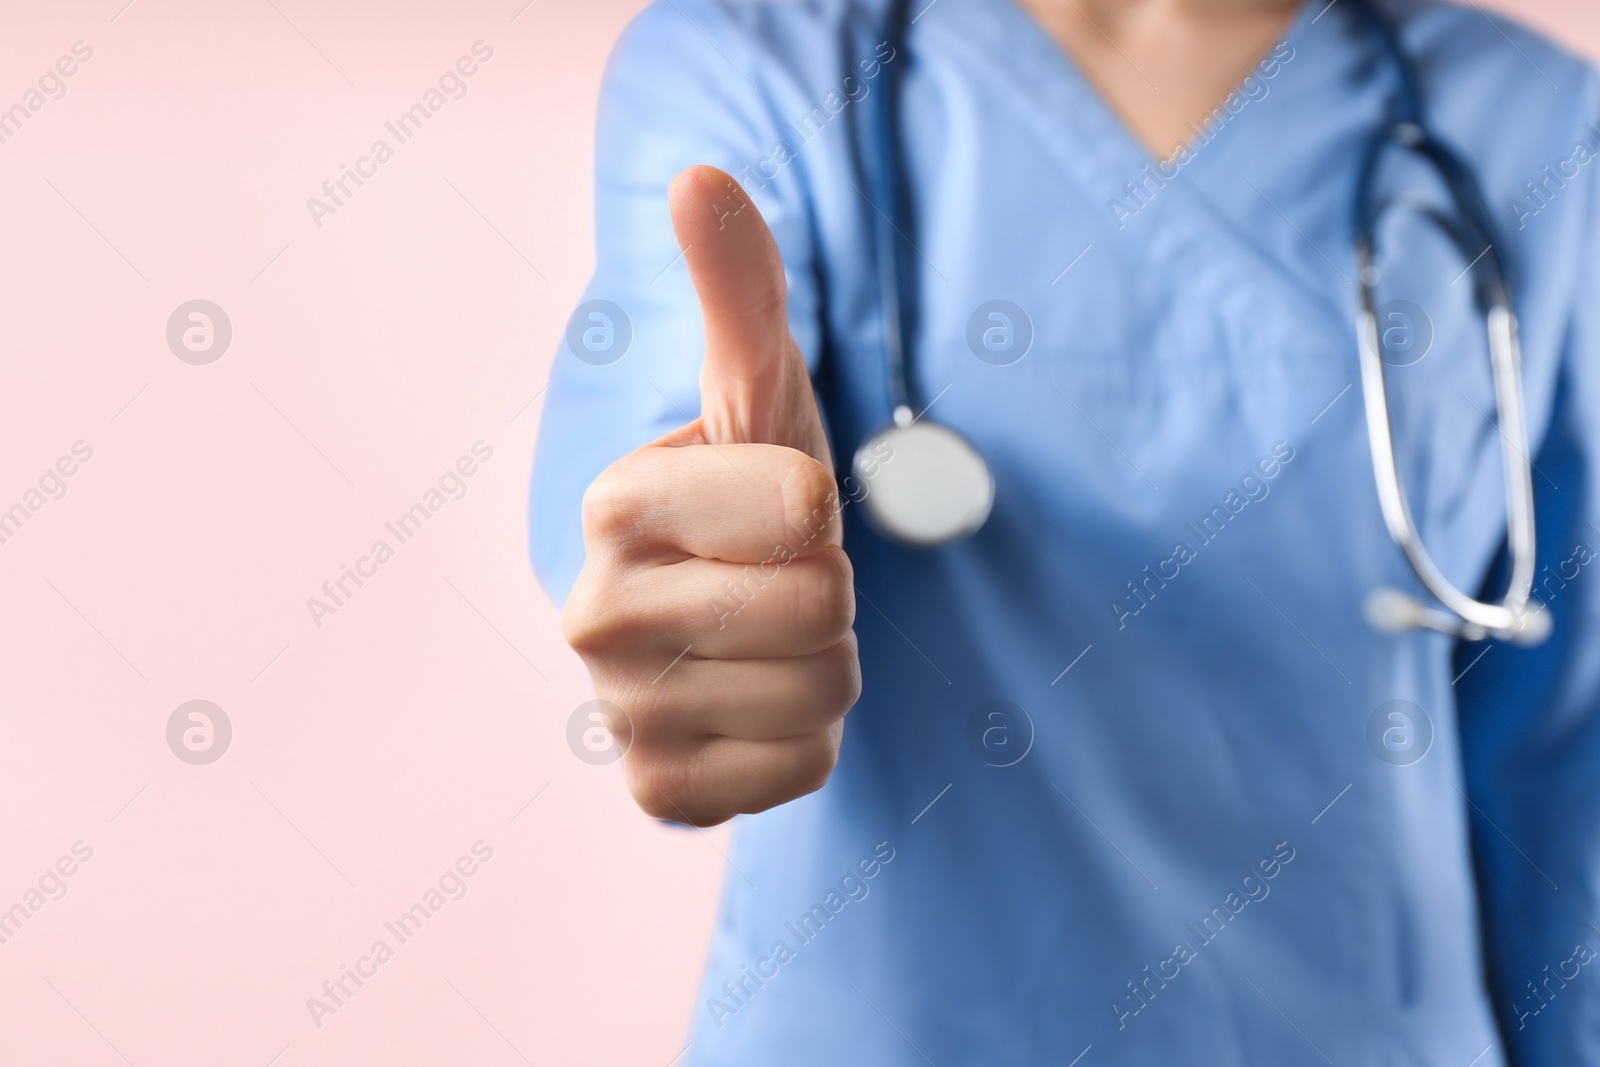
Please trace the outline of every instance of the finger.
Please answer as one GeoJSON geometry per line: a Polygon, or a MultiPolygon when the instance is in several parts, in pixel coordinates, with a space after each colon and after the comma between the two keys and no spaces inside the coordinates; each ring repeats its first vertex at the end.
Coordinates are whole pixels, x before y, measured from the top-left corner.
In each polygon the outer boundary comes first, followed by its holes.
{"type": "Polygon", "coordinates": [[[647,446],[614,463],[592,484],[584,499],[585,536],[591,548],[628,560],[659,559],[674,561],[689,556],[746,564],[812,555],[842,540],[841,500],[831,471],[818,462],[784,447],[754,444],[667,448],[647,446]]]}
{"type": "Polygon", "coordinates": [[[656,571],[664,577],[681,571],[676,588],[703,599],[702,629],[697,636],[696,651],[702,658],[739,659],[808,655],[834,645],[850,632],[855,620],[856,604],[852,565],[843,548],[829,545],[823,552],[780,565],[738,565],[696,559],[656,571]]]}
{"type": "Polygon", "coordinates": [[[688,647],[690,656],[701,659],[751,659],[810,655],[841,641],[853,625],[856,607],[850,561],[842,548],[831,546],[814,556],[768,565],[742,565],[699,559],[643,570],[600,613],[610,641],[637,649],[653,649],[658,657],[674,657],[688,647]]]}
{"type": "Polygon", "coordinates": [[[704,315],[707,365],[735,379],[755,379],[784,356],[789,333],[786,315],[786,289],[780,253],[769,228],[738,183],[720,169],[700,165],[681,171],[668,189],[674,229],[687,264],[704,315]]]}
{"type": "Polygon", "coordinates": [[[693,739],[732,737],[750,740],[774,740],[822,731],[846,715],[859,697],[861,681],[857,640],[851,632],[842,641],[811,655],[776,658],[731,660],[704,660],[685,657],[653,684],[639,688],[630,702],[629,715],[633,741],[650,747],[671,746],[693,739]]]}
{"type": "Polygon", "coordinates": [[[674,228],[700,302],[705,327],[706,349],[701,377],[702,409],[699,428],[710,443],[768,443],[799,449],[832,467],[827,441],[803,357],[790,336],[786,314],[786,287],[779,249],[763,218],[738,183],[716,167],[694,166],[678,174],[668,192],[674,228]]]}
{"type": "Polygon", "coordinates": [[[687,744],[676,750],[630,750],[623,763],[631,793],[642,810],[653,817],[703,826],[715,825],[737,814],[759,812],[817,790],[825,783],[837,760],[843,724],[839,722],[823,731],[769,742],[723,737],[687,744]]]}

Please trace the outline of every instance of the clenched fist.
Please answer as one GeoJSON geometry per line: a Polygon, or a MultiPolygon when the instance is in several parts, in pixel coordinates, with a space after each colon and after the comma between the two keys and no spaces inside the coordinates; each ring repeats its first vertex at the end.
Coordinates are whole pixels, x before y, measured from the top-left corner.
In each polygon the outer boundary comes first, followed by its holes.
{"type": "Polygon", "coordinates": [[[589,488],[582,503],[586,561],[563,614],[566,639],[584,660],[600,697],[626,712],[612,727],[625,751],[625,774],[636,803],[651,816],[705,826],[777,805],[820,788],[836,763],[845,715],[860,694],[852,568],[842,546],[840,505],[828,443],[803,358],[788,330],[782,261],[771,233],[740,187],[719,169],[701,166],[679,173],[668,192],[673,221],[701,305],[706,335],[699,418],[612,464],[589,488]]]}

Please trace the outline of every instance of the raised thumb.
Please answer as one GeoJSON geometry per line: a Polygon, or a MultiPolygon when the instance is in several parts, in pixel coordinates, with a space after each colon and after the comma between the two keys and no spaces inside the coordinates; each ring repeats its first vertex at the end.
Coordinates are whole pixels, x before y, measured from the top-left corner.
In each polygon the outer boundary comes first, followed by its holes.
{"type": "Polygon", "coordinates": [[[702,411],[698,426],[707,443],[761,443],[797,448],[832,468],[828,444],[804,359],[790,334],[786,316],[786,287],[779,248],[758,210],[735,180],[718,168],[696,165],[677,174],[668,191],[673,223],[701,306],[707,342],[701,374],[702,411]]]}

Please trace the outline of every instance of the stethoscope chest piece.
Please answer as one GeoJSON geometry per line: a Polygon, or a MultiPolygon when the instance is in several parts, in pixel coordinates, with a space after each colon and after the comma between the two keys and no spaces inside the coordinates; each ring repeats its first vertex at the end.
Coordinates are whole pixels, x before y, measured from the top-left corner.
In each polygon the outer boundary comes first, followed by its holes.
{"type": "Polygon", "coordinates": [[[902,424],[890,425],[868,439],[857,449],[852,466],[861,494],[858,499],[872,525],[887,537],[912,546],[933,547],[976,533],[989,516],[996,491],[990,468],[977,448],[958,432],[932,421],[906,421],[902,424]]]}

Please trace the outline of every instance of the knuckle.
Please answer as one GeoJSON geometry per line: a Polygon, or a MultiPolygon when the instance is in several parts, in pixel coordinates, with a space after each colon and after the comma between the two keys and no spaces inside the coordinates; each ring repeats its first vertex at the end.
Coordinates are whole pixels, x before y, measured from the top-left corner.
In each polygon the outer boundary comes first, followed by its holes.
{"type": "Polygon", "coordinates": [[[654,758],[636,743],[625,760],[625,779],[630,794],[637,807],[646,814],[655,818],[671,818],[676,816],[661,786],[661,766],[659,760],[654,758]]]}
{"type": "Polygon", "coordinates": [[[820,731],[793,741],[794,751],[792,772],[790,780],[793,791],[791,798],[807,795],[821,789],[829,779],[837,761],[838,747],[833,736],[827,731],[820,731]]]}
{"type": "Polygon", "coordinates": [[[758,286],[757,290],[731,302],[725,301],[721,311],[731,319],[760,325],[783,320],[786,311],[787,299],[786,285],[780,271],[770,285],[758,286]]]}
{"type": "Polygon", "coordinates": [[[744,309],[744,313],[758,321],[764,323],[783,319],[786,309],[786,286],[780,270],[774,275],[773,284],[760,287],[760,291],[753,295],[744,309]]]}
{"type": "Polygon", "coordinates": [[[846,639],[839,642],[823,653],[826,660],[824,701],[829,709],[841,715],[849,711],[859,699],[862,689],[862,678],[857,647],[853,640],[846,639]]]}
{"type": "Polygon", "coordinates": [[[592,545],[627,539],[638,529],[641,511],[629,460],[625,457],[604,470],[588,487],[583,496],[581,510],[583,528],[586,542],[592,545]]]}
{"type": "Polygon", "coordinates": [[[563,636],[567,644],[584,659],[603,655],[614,647],[619,631],[617,612],[610,602],[613,598],[610,592],[613,579],[595,576],[587,565],[569,596],[561,617],[563,636]]]}
{"type": "Polygon", "coordinates": [[[820,462],[797,450],[783,477],[781,492],[786,528],[804,544],[826,536],[835,524],[840,508],[836,483],[832,472],[820,462]]]}
{"type": "Polygon", "coordinates": [[[854,624],[856,606],[853,581],[853,569],[846,553],[836,546],[830,546],[817,556],[799,584],[797,612],[802,630],[832,643],[842,640],[854,624]]]}
{"type": "Polygon", "coordinates": [[[660,613],[652,610],[649,599],[638,580],[640,573],[637,569],[592,559],[587,561],[561,615],[563,636],[570,647],[593,666],[593,660],[619,667],[638,658],[654,647],[661,624],[660,613]]]}
{"type": "Polygon", "coordinates": [[[637,746],[627,759],[626,778],[631,797],[642,812],[652,818],[700,826],[708,826],[725,820],[727,815],[702,812],[691,761],[637,752],[637,746]]]}
{"type": "Polygon", "coordinates": [[[581,573],[580,578],[569,594],[561,615],[561,624],[564,641],[576,652],[583,656],[596,648],[595,614],[592,603],[593,597],[591,588],[581,573]]]}
{"type": "Polygon", "coordinates": [[[626,690],[611,684],[608,675],[602,672],[595,676],[595,692],[598,700],[611,706],[603,712],[605,728],[625,756],[635,747],[636,733],[634,709],[628,706],[626,690]]]}
{"type": "Polygon", "coordinates": [[[657,776],[647,771],[634,771],[627,774],[630,793],[637,807],[650,818],[674,821],[684,821],[684,817],[677,805],[670,800],[659,784],[657,776]]]}

